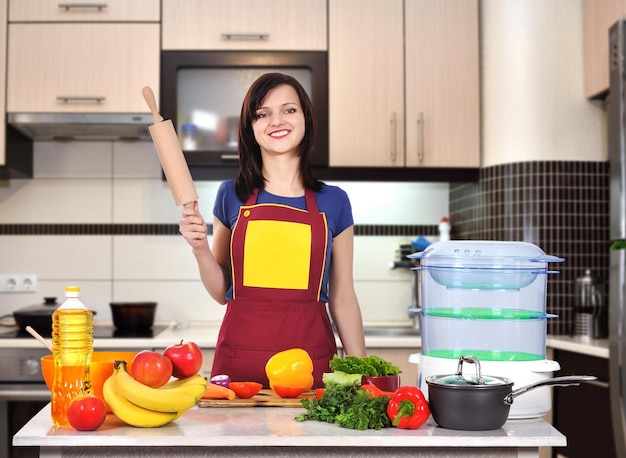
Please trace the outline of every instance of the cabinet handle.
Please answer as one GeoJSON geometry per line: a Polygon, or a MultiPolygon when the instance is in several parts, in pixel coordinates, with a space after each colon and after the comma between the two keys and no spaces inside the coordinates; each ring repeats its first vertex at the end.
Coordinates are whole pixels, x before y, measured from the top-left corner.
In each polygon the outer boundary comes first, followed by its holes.
{"type": "Polygon", "coordinates": [[[66,103],[76,101],[94,101],[98,103],[102,102],[102,101],[106,100],[106,97],[102,96],[57,96],[57,100],[66,103]]]}
{"type": "Polygon", "coordinates": [[[396,137],[397,139],[396,130],[397,125],[396,114],[395,110],[391,115],[390,125],[391,127],[391,161],[395,163],[397,156],[397,142],[396,137]]]}
{"type": "Polygon", "coordinates": [[[239,158],[238,154],[221,154],[220,157],[221,160],[232,161],[238,161],[239,159],[239,158]]]}
{"type": "Polygon", "coordinates": [[[58,8],[64,9],[67,11],[71,9],[87,9],[96,8],[100,11],[108,6],[106,3],[59,3],[58,8]]]}
{"type": "Polygon", "coordinates": [[[247,40],[260,41],[269,40],[270,34],[268,33],[221,33],[221,38],[224,40],[247,40]]]}
{"type": "Polygon", "coordinates": [[[417,121],[418,125],[418,161],[423,163],[424,157],[424,121],[423,112],[419,112],[417,121]]]}

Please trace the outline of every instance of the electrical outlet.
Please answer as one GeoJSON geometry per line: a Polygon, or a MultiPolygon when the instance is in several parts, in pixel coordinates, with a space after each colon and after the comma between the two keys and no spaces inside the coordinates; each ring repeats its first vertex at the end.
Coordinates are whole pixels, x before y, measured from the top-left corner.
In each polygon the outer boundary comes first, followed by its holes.
{"type": "Polygon", "coordinates": [[[20,292],[36,292],[37,282],[37,274],[26,274],[20,276],[20,292]]]}
{"type": "Polygon", "coordinates": [[[15,274],[5,274],[4,277],[4,292],[20,292],[20,276],[15,274]]]}

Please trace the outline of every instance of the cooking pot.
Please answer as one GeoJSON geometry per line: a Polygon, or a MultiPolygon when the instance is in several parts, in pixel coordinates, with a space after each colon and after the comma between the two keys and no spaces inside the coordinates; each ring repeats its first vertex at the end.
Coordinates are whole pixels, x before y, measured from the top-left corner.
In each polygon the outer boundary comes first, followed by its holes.
{"type": "MultiPolygon", "coordinates": [[[[27,326],[31,326],[34,330],[43,335],[50,335],[52,330],[52,314],[61,304],[57,302],[57,297],[44,297],[44,303],[25,307],[17,310],[13,312],[13,317],[19,329],[24,331],[27,326]]],[[[93,312],[94,316],[97,312],[93,312]]]]}
{"type": "Polygon", "coordinates": [[[482,376],[479,360],[471,356],[464,355],[459,358],[456,374],[451,375],[441,375],[431,376],[426,379],[428,387],[430,409],[434,420],[439,426],[450,429],[476,431],[497,429],[503,426],[508,418],[510,407],[516,397],[540,386],[567,386],[578,385],[584,381],[596,380],[596,376],[567,376],[550,378],[525,386],[513,391],[512,387],[515,382],[509,378],[493,376],[482,376]],[[476,376],[463,376],[463,362],[476,364],[476,376]]]}
{"type": "Polygon", "coordinates": [[[127,330],[145,330],[149,329],[153,326],[157,302],[110,302],[113,323],[116,328],[127,330]]]}

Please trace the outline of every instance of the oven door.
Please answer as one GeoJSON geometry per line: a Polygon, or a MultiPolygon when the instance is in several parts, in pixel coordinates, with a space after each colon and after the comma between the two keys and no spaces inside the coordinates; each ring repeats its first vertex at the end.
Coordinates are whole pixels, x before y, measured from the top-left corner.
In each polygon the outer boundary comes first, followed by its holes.
{"type": "Polygon", "coordinates": [[[50,392],[44,383],[0,383],[0,438],[0,457],[15,458],[39,457],[39,447],[12,447],[12,436],[18,431],[37,413],[50,402],[50,392]]]}

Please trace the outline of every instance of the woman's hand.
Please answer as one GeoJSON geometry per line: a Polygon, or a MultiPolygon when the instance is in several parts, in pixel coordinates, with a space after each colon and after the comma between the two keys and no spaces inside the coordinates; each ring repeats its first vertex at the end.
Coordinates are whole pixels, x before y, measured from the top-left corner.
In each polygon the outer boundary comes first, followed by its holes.
{"type": "Polygon", "coordinates": [[[204,219],[198,209],[198,202],[194,201],[193,207],[184,207],[182,214],[183,216],[179,223],[179,230],[183,237],[191,246],[194,251],[203,251],[209,248],[207,234],[207,226],[204,219]]]}

